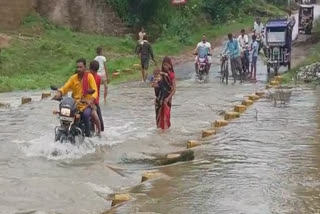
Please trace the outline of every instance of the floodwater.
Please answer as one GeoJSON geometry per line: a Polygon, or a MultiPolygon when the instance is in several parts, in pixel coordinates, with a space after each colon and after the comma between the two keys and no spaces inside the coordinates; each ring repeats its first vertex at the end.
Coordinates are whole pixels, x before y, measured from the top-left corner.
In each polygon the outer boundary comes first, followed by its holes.
{"type": "Polygon", "coordinates": [[[50,100],[40,101],[40,92],[19,92],[0,94],[0,102],[9,102],[12,108],[0,110],[0,213],[61,213],[66,214],[101,213],[110,209],[111,202],[105,199],[110,193],[130,191],[136,200],[109,213],[136,213],[140,212],[169,213],[320,213],[319,165],[320,161],[319,151],[320,103],[318,90],[307,88],[294,89],[290,102],[283,106],[274,106],[268,99],[263,99],[250,108],[242,117],[219,131],[216,137],[207,140],[207,144],[196,149],[196,161],[159,168],[167,177],[128,190],[139,183],[143,172],[155,168],[148,161],[154,153],[165,153],[184,149],[186,140],[199,138],[202,130],[208,128],[214,120],[221,118],[220,114],[242,101],[245,95],[251,94],[263,88],[268,78],[263,62],[259,61],[258,82],[230,85],[222,84],[219,78],[218,53],[214,58],[215,62],[208,82],[202,84],[195,81],[193,75],[193,63],[187,63],[176,68],[178,87],[173,103],[172,116],[172,129],[163,133],[155,129],[154,100],[154,93],[148,84],[134,82],[110,88],[110,94],[107,105],[102,104],[102,108],[106,129],[101,139],[96,138],[88,139],[82,144],[75,146],[53,143],[53,129],[59,122],[51,112],[58,107],[58,103],[50,100]],[[19,106],[19,99],[25,95],[32,96],[35,101],[30,104],[19,106]],[[53,151],[59,156],[52,156],[53,151]]]}

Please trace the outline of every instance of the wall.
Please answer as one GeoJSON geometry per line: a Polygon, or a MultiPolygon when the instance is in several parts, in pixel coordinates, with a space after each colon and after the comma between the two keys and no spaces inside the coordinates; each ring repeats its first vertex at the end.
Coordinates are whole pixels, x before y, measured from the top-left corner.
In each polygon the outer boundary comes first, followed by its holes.
{"type": "Polygon", "coordinates": [[[68,26],[77,31],[110,35],[120,35],[125,33],[129,30],[125,26],[121,21],[121,20],[106,2],[105,0],[37,0],[37,4],[36,9],[41,15],[46,17],[53,22],[60,25],[64,25],[68,26]]]}
{"type": "Polygon", "coordinates": [[[0,0],[0,30],[13,30],[17,28],[20,24],[22,21],[24,16],[26,16],[29,12],[33,10],[34,4],[34,0],[0,0]]]}

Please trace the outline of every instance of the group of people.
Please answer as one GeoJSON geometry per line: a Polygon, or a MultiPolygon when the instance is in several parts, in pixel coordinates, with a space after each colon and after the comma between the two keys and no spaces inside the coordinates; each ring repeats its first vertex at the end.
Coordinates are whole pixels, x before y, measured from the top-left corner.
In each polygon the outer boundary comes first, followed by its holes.
{"type": "MultiPolygon", "coordinates": [[[[86,60],[83,58],[76,60],[76,73],[71,76],[64,86],[59,89],[53,99],[57,100],[69,93],[72,92],[72,98],[76,101],[78,109],[81,115],[81,120],[83,120],[85,125],[85,136],[90,137],[91,132],[90,127],[92,122],[95,127],[96,135],[100,137],[102,132],[104,131],[104,125],[101,110],[99,103],[100,97],[100,85],[104,85],[104,102],[106,103],[109,79],[109,76],[107,71],[106,58],[102,53],[102,48],[98,47],[97,50],[97,55],[94,60],[90,62],[88,70],[86,60]]],[[[154,73],[155,78],[152,83],[156,96],[155,103],[156,119],[157,127],[165,130],[171,127],[170,118],[172,98],[176,90],[175,79],[175,75],[172,62],[169,57],[164,57],[161,69],[156,69],[154,73]]]]}
{"type": "Polygon", "coordinates": [[[94,60],[90,62],[89,69],[87,69],[87,64],[85,58],[78,59],[76,62],[76,73],[70,77],[63,87],[60,88],[57,93],[53,99],[58,99],[65,95],[69,92],[72,92],[72,96],[77,103],[77,107],[85,124],[85,134],[88,138],[90,135],[90,125],[92,120],[96,128],[96,132],[97,136],[101,136],[101,134],[104,130],[104,125],[101,110],[99,103],[100,97],[100,85],[104,85],[104,102],[106,103],[108,88],[107,84],[108,84],[110,80],[107,70],[106,62],[106,58],[103,54],[102,48],[98,47],[97,50],[97,55],[94,60]]]}
{"type": "MultiPolygon", "coordinates": [[[[252,80],[256,80],[256,66],[261,44],[259,42],[263,35],[264,27],[259,18],[258,18],[254,25],[251,45],[249,45],[249,37],[246,33],[244,29],[241,30],[241,33],[237,39],[233,37],[232,33],[228,34],[228,40],[223,51],[223,54],[227,54],[229,56],[231,63],[231,70],[235,77],[236,72],[249,71],[249,64],[251,61],[251,68],[250,77],[252,80]]],[[[211,53],[212,55],[212,45],[208,42],[205,34],[202,35],[202,41],[198,43],[194,52],[196,56],[195,61],[195,66],[196,72],[198,69],[198,62],[197,64],[199,58],[207,58],[208,70],[209,71],[211,66],[212,60],[211,53]]],[[[234,82],[236,80],[234,77],[234,82]]]]}
{"type": "MultiPolygon", "coordinates": [[[[86,68],[86,59],[80,59],[76,61],[76,74],[72,75],[65,85],[56,94],[55,98],[59,98],[71,91],[73,98],[78,102],[77,107],[81,114],[86,126],[85,135],[90,137],[90,128],[91,118],[94,123],[96,128],[96,132],[99,137],[104,128],[103,120],[99,103],[100,91],[100,85],[104,85],[104,102],[106,102],[108,88],[109,78],[106,62],[106,58],[103,54],[102,47],[97,48],[97,55],[94,60],[90,62],[89,69],[86,68]],[[90,89],[94,93],[89,93],[90,89]]],[[[249,62],[251,62],[251,69],[250,76],[252,80],[256,80],[257,61],[264,31],[264,27],[259,17],[254,24],[252,39],[251,44],[249,44],[249,37],[243,28],[241,33],[237,39],[234,38],[232,33],[228,34],[228,40],[222,54],[228,54],[231,62],[231,68],[233,75],[237,70],[241,73],[243,68],[241,59],[245,59],[247,69],[249,72],[249,62]]],[[[176,91],[176,87],[175,74],[172,61],[169,57],[164,57],[161,68],[155,68],[152,84],[155,94],[155,101],[156,123],[158,128],[165,130],[171,127],[170,117],[172,102],[172,98],[176,91]]],[[[147,78],[150,59],[156,64],[151,45],[148,41],[143,28],[139,34],[138,45],[135,52],[140,56],[142,72],[142,80],[145,82],[147,78]]],[[[212,50],[212,46],[207,40],[206,35],[202,35],[202,41],[198,43],[195,52],[197,61],[199,57],[206,57],[208,64],[208,72],[212,62],[211,56],[212,50]]]]}

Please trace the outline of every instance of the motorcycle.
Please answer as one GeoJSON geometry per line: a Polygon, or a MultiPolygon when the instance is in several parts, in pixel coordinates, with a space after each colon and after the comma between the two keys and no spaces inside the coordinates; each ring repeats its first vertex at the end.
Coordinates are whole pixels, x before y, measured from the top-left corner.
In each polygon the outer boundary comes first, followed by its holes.
{"type": "MultiPolygon", "coordinates": [[[[197,76],[200,81],[205,80],[208,75],[209,71],[209,64],[208,57],[200,58],[199,56],[197,59],[196,74],[197,76]]],[[[210,56],[211,56],[211,54],[207,55],[210,56]]],[[[196,53],[195,55],[197,55],[196,53]]]]}
{"type": "Polygon", "coordinates": [[[244,73],[249,73],[249,69],[250,61],[249,57],[250,53],[249,52],[249,48],[247,44],[244,48],[243,46],[243,49],[241,53],[241,57],[242,67],[244,73]]]}
{"type": "MultiPolygon", "coordinates": [[[[60,126],[55,127],[55,142],[66,143],[70,142],[71,144],[75,144],[77,137],[84,140],[85,136],[85,130],[86,126],[84,121],[81,116],[80,112],[77,109],[77,102],[72,98],[67,96],[57,99],[52,99],[60,102],[59,107],[59,111],[52,112],[59,117],[60,122],[60,126]]],[[[90,136],[93,136],[95,132],[94,124],[91,120],[90,125],[90,132],[91,130],[90,136]]],[[[51,89],[57,91],[57,87],[52,86],[51,89]]],[[[95,90],[89,90],[89,94],[93,94],[95,90]]],[[[87,102],[85,100],[81,100],[82,104],[87,102]]]]}

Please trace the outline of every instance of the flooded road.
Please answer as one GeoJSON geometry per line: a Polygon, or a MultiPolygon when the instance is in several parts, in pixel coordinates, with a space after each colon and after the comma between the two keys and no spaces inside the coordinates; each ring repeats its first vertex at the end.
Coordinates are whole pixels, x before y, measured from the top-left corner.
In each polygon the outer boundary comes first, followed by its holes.
{"type": "MultiPolygon", "coordinates": [[[[258,82],[230,85],[225,85],[220,82],[219,75],[218,55],[222,48],[215,49],[214,64],[208,84],[201,84],[195,81],[193,75],[193,63],[186,63],[176,68],[178,87],[173,103],[172,122],[173,126],[170,131],[162,133],[155,129],[154,93],[148,84],[134,82],[119,86],[111,87],[109,101],[102,108],[106,129],[101,139],[95,138],[87,139],[84,144],[76,146],[58,144],[53,142],[53,129],[59,122],[51,112],[58,107],[58,103],[50,100],[40,101],[40,92],[20,92],[0,94],[0,101],[10,102],[12,108],[0,110],[0,213],[78,213],[101,213],[109,209],[111,202],[106,200],[108,194],[115,192],[126,192],[127,188],[140,183],[142,173],[155,167],[147,163],[153,153],[165,153],[184,149],[186,140],[199,138],[202,130],[208,128],[214,120],[220,119],[223,112],[231,109],[242,101],[245,95],[251,94],[263,88],[268,78],[263,62],[259,61],[258,82]],[[30,104],[19,106],[21,96],[30,95],[36,100],[30,104]],[[57,152],[59,156],[52,156],[52,152],[57,152]]],[[[170,213],[320,213],[319,183],[320,161],[319,151],[320,99],[320,91],[307,88],[294,90],[290,103],[282,107],[274,107],[269,100],[261,100],[249,109],[240,119],[233,122],[226,128],[220,130],[215,138],[209,139],[207,145],[196,149],[196,161],[167,167],[158,168],[169,177],[136,187],[130,191],[137,200],[109,213],[136,213],[141,212],[170,213]]]]}

